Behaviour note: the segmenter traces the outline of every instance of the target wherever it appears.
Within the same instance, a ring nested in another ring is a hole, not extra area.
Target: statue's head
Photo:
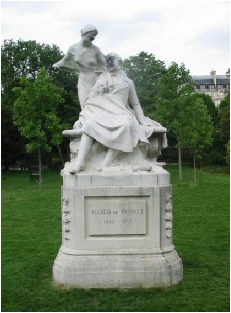
[[[89,25],[91,24],[87,25],[82,29],[81,30],[81,35],[82,37],[87,36],[85,37],[90,37],[90,39],[91,41],[95,39],[95,38],[98,33],[98,32],[97,28],[93,25]]]
[[[110,72],[112,72],[122,67],[123,63],[123,61],[121,57],[116,53],[110,53],[106,55],[106,61],[107,67]]]

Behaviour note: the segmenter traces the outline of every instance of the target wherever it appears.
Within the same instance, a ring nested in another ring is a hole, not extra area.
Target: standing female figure
[[[91,43],[98,33],[96,27],[92,25],[86,25],[81,31],[81,41],[70,46],[65,56],[59,61],[53,65],[53,67],[63,69],[70,69],[75,71],[78,75],[78,95],[81,108],[82,109],[84,108],[85,102],[94,84],[97,77],[104,72],[107,72],[106,64],[104,56],[99,48]]]

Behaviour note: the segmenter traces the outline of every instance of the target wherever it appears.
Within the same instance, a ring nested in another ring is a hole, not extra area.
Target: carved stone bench
[[[142,164],[142,158],[144,159],[144,163],[149,163],[157,165],[164,165],[158,163],[157,160],[158,156],[161,154],[161,150],[167,147],[167,142],[166,135],[167,129],[161,126],[159,127],[155,127],[154,131],[148,139],[149,139],[150,146],[137,146],[132,153],[125,153],[121,152],[119,158],[120,164],[130,163],[137,164],[137,163]],[[70,130],[64,130],[62,133],[64,137],[69,138],[70,142],[70,161],[69,165],[73,163],[76,159],[78,155],[79,147],[82,134],[83,133],[81,129],[72,129]],[[102,155],[106,156],[105,155],[108,148],[107,148],[96,142],[95,143],[95,147],[92,151],[88,159],[96,160],[90,163],[99,163],[100,158],[102,162]],[[98,156],[95,154],[98,153]]]

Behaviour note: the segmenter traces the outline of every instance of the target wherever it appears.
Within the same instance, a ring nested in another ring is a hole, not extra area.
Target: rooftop
[[[204,84],[208,85],[210,84],[214,84],[214,81],[212,76],[210,75],[195,75],[197,76],[192,76],[192,78],[195,84]],[[225,75],[216,75],[216,84],[225,84],[229,83],[229,77]]]

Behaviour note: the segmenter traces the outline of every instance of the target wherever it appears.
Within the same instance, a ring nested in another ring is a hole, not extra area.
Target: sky
[[[94,24],[99,31],[94,43],[103,53],[116,52],[124,59],[138,54],[142,51],[153,54],[157,60],[163,61],[167,67],[173,62],[184,65],[189,70],[191,75],[208,75],[213,68],[218,75],[224,75],[230,66],[230,1],[196,1],[168,1],[162,0],[158,1],[152,0],[109,0],[105,1],[97,0],[85,0],[69,1],[1,1],[1,46],[5,39],[22,40],[35,40],[39,43],[56,44],[64,54],[71,44],[78,42],[81,38],[80,30],[87,24]]]

